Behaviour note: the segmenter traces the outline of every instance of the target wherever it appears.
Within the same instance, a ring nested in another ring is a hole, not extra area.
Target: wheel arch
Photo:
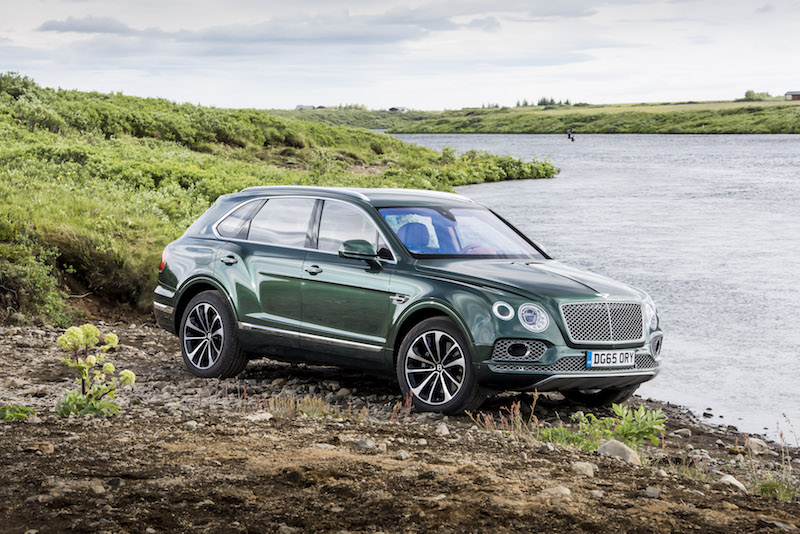
[[[179,333],[180,327],[180,322],[186,307],[193,297],[204,291],[211,290],[218,291],[223,294],[230,307],[235,317],[239,317],[232,299],[224,287],[212,278],[204,276],[198,276],[198,277],[188,280],[179,291],[175,307],[174,315],[175,331]]]
[[[465,337],[470,344],[474,342],[472,334],[466,324],[456,311],[444,303],[433,300],[429,300],[416,304],[405,311],[397,322],[392,336],[388,345],[391,350],[391,364],[393,370],[396,363],[400,347],[407,333],[418,324],[427,319],[435,317],[445,317],[453,321]]]

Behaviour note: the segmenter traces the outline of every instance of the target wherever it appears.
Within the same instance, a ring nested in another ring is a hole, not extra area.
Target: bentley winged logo
[[[596,295],[604,299],[606,299],[610,297],[610,294],[604,293],[596,293]]]

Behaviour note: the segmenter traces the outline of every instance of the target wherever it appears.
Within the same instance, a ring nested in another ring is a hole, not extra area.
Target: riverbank
[[[463,531],[522,532],[541,531],[754,532],[781,523],[789,528],[800,516],[800,504],[755,496],[757,482],[784,475],[780,446],[772,444],[745,446],[746,437],[732,428],[706,425],[678,406],[634,397],[630,404],[662,409],[668,418],[663,443],[643,448],[644,466],[631,465],[617,458],[546,443],[516,433],[480,429],[468,416],[446,417],[435,414],[404,413],[397,389],[388,381],[333,368],[285,364],[268,360],[253,361],[238,380],[195,379],[184,370],[175,338],[154,326],[149,318],[128,316],[100,327],[119,334],[120,346],[107,357],[120,368],[131,368],[138,377],[134,388],[117,396],[123,414],[111,419],[75,417],[60,420],[51,410],[71,382],[54,342],[61,331],[50,327],[0,328],[0,395],[5,403],[31,406],[39,412],[33,422],[0,423],[0,533],[62,530],[123,532],[222,531],[336,532]],[[533,415],[554,427],[585,407],[539,402]],[[531,403],[528,396],[505,396],[488,401],[481,409],[497,419],[512,402]],[[315,398],[314,408],[292,409],[291,399]],[[746,491],[721,481],[729,474],[746,486]]]

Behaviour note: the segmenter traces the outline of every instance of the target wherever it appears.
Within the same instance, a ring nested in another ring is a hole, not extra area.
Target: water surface
[[[405,134],[396,136],[405,141],[435,148],[449,145],[460,151],[475,149],[525,158],[547,158],[563,170],[556,179],[497,183],[462,187],[458,191],[498,211],[532,238],[543,243],[555,258],[645,289],[657,302],[666,332],[661,375],[640,389],[640,394],[685,405],[700,413],[712,407],[713,422],[733,424],[745,431],[774,433],[782,412],[787,412],[800,429],[800,150],[800,135],[578,135],[574,143],[559,135]]]

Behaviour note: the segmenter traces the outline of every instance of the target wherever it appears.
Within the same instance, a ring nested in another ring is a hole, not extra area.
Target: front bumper
[[[635,351],[635,364],[629,367],[611,368],[586,367],[586,351],[565,346],[556,346],[548,345],[537,352],[531,351],[535,358],[531,361],[507,361],[514,358],[503,357],[496,348],[503,340],[495,342],[495,350],[488,346],[487,357],[478,367],[479,380],[482,385],[499,390],[515,390],[562,391],[574,389],[616,389],[634,386],[653,379],[660,371],[660,355],[661,337],[660,333],[656,336],[652,336],[649,343],[625,349]],[[542,341],[531,341],[542,345]]]

